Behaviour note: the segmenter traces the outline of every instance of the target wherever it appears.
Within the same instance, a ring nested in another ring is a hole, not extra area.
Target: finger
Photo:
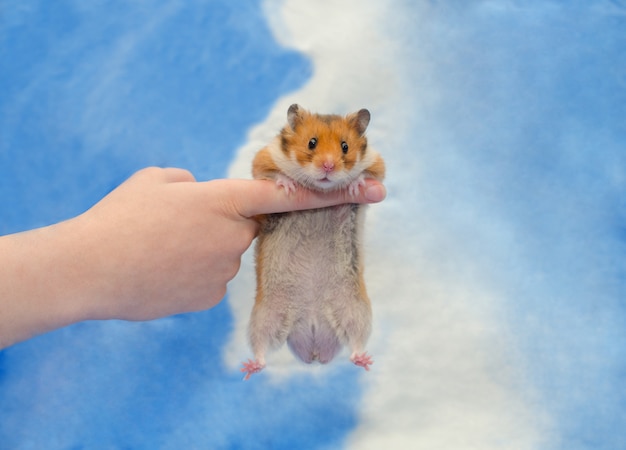
[[[376,180],[366,180],[366,184],[356,196],[350,196],[346,190],[323,193],[304,189],[300,189],[293,194],[288,195],[283,188],[278,187],[275,182],[266,180],[223,180],[231,183],[230,189],[234,197],[234,201],[240,214],[245,217],[251,217],[255,215],[325,207],[347,203],[375,203],[383,200],[386,194],[384,186]]]
[[[177,182],[191,182],[195,181],[195,178],[191,172],[185,169],[170,167],[165,168],[155,167],[147,167],[136,172],[132,177],[147,177],[168,183]]]
[[[185,169],[170,167],[162,169],[162,176],[166,182],[192,182],[196,181],[194,175],[189,171]]]

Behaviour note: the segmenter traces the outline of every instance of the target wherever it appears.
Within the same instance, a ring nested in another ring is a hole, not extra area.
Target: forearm
[[[87,274],[90,266],[75,218],[73,220],[26,232],[0,237],[0,253],[2,260],[0,267],[0,349],[38,334],[82,320],[89,311],[82,304],[90,294],[90,286],[92,282]]]

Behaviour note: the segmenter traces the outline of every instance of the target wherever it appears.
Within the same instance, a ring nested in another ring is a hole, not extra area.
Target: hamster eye
[[[311,150],[314,150],[316,148],[317,142],[317,138],[313,137],[315,138],[311,138],[308,144],[308,148]]]
[[[341,144],[342,152],[345,154],[347,154],[349,148],[348,144],[344,141],[343,140]]]

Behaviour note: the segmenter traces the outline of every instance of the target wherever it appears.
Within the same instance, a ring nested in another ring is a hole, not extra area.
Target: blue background
[[[394,146],[377,146],[390,165],[388,212],[397,221],[424,220],[442,231],[461,260],[471,259],[500,292],[502,317],[529,369],[527,383],[537,391],[537,413],[551,416],[551,448],[624,448],[626,340],[626,8],[622,2],[392,2],[398,23],[380,23],[381,33],[403,45],[395,69],[404,76],[406,93],[399,107],[407,121],[382,133]],[[259,1],[199,1],[89,2],[44,0],[0,3],[0,235],[20,231],[66,219],[84,211],[138,169],[149,165],[186,167],[199,179],[223,177],[249,129],[267,116],[278,99],[305,86],[317,74],[312,59],[276,43]],[[234,321],[225,301],[213,310],[142,323],[85,322],[32,339],[0,352],[0,448],[339,448],[358,425],[366,394],[353,367],[338,365],[323,378],[302,374],[277,384],[261,377],[242,384],[240,373],[225,366],[222,353]],[[428,75],[414,61],[428,61]],[[393,247],[398,229],[385,238]],[[415,161],[428,170],[411,172]],[[443,270],[457,271],[453,258]],[[409,159],[401,149],[416,146]]]

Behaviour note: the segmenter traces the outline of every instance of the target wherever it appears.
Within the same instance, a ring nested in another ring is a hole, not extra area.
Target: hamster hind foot
[[[243,363],[243,367],[239,371],[246,373],[243,380],[248,380],[252,374],[258,373],[265,367],[265,363],[261,363],[257,360],[253,361],[249,359],[248,361]]]
[[[367,371],[371,369],[368,367],[374,363],[371,357],[367,352],[359,353],[354,352],[351,356],[350,360],[356,365],[362,367]]]

